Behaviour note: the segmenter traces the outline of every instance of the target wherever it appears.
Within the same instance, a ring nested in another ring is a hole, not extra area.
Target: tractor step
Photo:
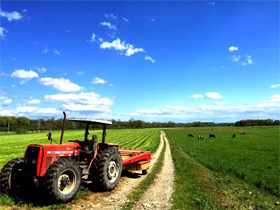
[[[79,167],[83,169],[88,168],[88,165],[84,164],[85,165],[79,165]]]
[[[93,182],[89,180],[82,180],[83,183],[87,184],[91,184]]]

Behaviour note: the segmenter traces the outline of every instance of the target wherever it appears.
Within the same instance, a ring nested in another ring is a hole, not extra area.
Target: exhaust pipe
[[[62,144],[64,132],[66,121],[66,113],[63,111],[64,118],[63,121],[62,129],[60,141],[60,144]]]

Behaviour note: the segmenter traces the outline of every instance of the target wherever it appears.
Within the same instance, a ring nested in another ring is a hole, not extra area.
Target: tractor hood
[[[28,175],[32,175],[36,177],[41,177],[46,173],[46,169],[48,169],[49,165],[53,163],[57,158],[62,157],[74,157],[79,155],[80,147],[79,143],[68,143],[66,144],[43,144],[29,145],[26,150],[24,160],[24,174]]]

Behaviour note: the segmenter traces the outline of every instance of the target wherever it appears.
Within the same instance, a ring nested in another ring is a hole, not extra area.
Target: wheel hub
[[[68,170],[64,170],[66,171],[62,172],[58,179],[58,187],[59,191],[63,194],[67,194],[71,192],[74,188],[76,183],[76,177],[73,172],[74,171]]]
[[[111,179],[116,176],[117,170],[117,166],[115,162],[116,161],[112,161],[109,163],[108,170],[108,177]]]
[[[65,186],[69,185],[70,181],[69,177],[66,175],[65,174],[61,181],[61,186],[65,187]]]

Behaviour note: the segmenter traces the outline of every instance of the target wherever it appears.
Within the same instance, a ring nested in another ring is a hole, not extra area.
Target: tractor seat
[[[89,151],[91,151],[95,152],[96,146],[98,141],[97,136],[98,135],[92,135],[92,140],[89,141],[88,147]]]

